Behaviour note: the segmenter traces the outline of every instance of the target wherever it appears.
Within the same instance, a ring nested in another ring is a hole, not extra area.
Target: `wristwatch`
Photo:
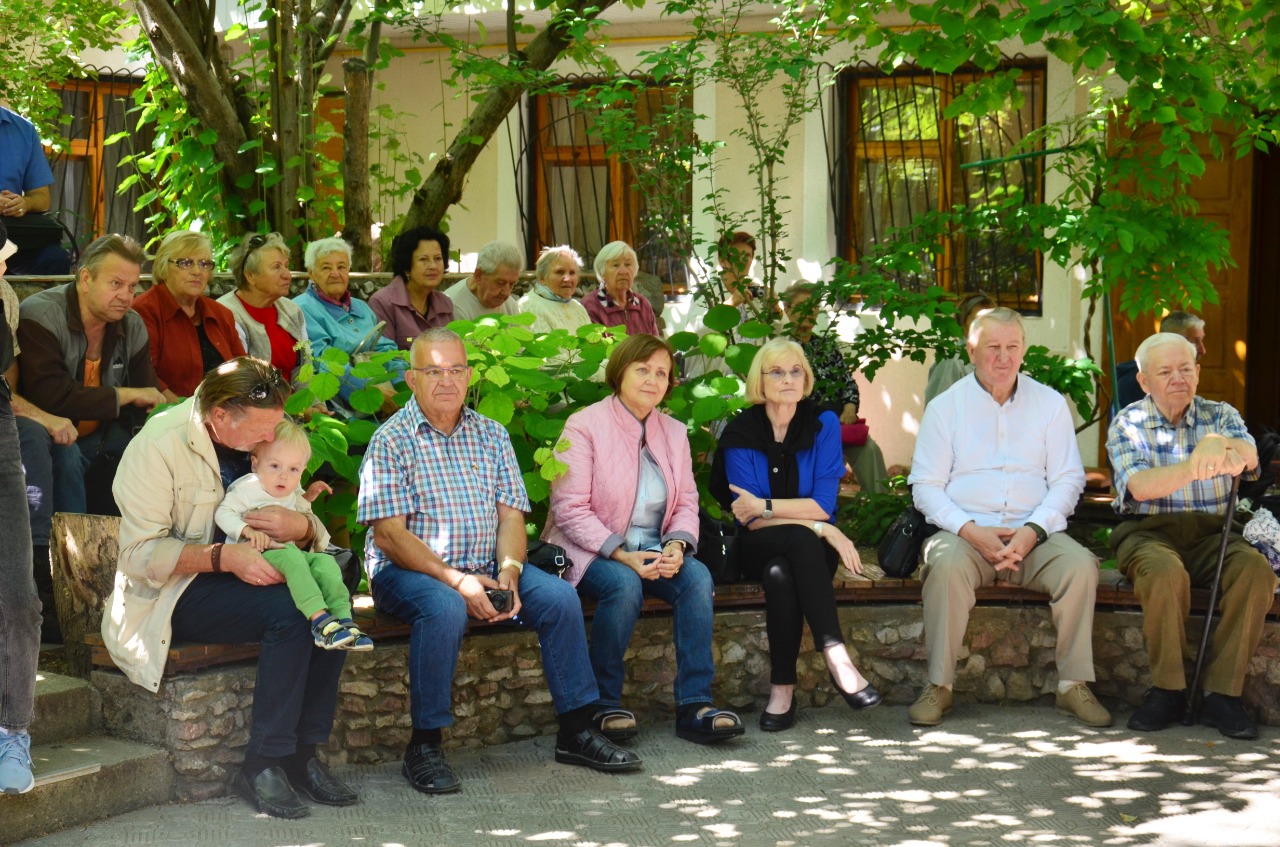
[[[1036,524],[1028,521],[1025,525],[1032,530],[1036,537],[1036,547],[1048,540],[1048,534],[1043,528]]]
[[[765,507],[760,517],[766,520],[772,519],[773,515],[772,503],[772,499],[765,499]]]

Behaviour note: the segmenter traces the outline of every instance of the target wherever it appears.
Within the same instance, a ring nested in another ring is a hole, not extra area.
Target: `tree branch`
[[[466,120],[429,176],[415,193],[405,218],[404,229],[422,225],[437,226],[449,208],[460,200],[467,176],[484,146],[501,125],[527,89],[527,82],[516,80],[495,85]],[[529,44],[524,53],[524,68],[535,72],[546,71],[573,42],[562,21],[579,18],[593,21],[617,0],[575,0],[572,5],[554,18]]]

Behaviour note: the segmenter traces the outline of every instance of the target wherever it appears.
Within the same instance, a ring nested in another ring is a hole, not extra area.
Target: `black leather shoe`
[[[428,743],[424,743],[410,747],[404,757],[402,772],[414,789],[426,794],[442,794],[460,791],[460,782],[446,762],[440,746]]]
[[[568,739],[562,739],[558,734],[555,749],[555,760],[560,763],[580,765],[606,772],[617,772],[635,770],[641,767],[642,761],[634,752],[618,746],[592,727],[588,728]]]
[[[794,695],[791,704],[787,711],[780,714],[763,711],[760,716],[759,725],[760,729],[765,732],[777,732],[789,729],[795,724],[797,712],[797,701]]]
[[[1145,692],[1141,703],[1128,720],[1127,726],[1130,730],[1141,731],[1158,731],[1166,729],[1170,724],[1181,722],[1186,710],[1185,691],[1164,689],[1153,686]]]
[[[880,693],[869,681],[865,687],[854,693],[842,691],[832,672],[830,674],[831,681],[835,689],[850,707],[856,711],[870,709],[880,704],[882,697]]]
[[[239,770],[233,778],[232,787],[261,813],[276,817],[288,819],[297,819],[310,815],[310,810],[296,794],[283,769],[277,765],[266,769],[249,781],[243,770]]]
[[[1201,723],[1206,726],[1217,728],[1224,736],[1235,739],[1257,739],[1259,734],[1256,724],[1246,710],[1240,697],[1208,692],[1204,696],[1201,708]]]
[[[334,806],[347,806],[356,804],[360,798],[355,791],[335,777],[324,763],[313,757],[307,764],[304,775],[295,778],[292,783],[298,791],[317,803]]]

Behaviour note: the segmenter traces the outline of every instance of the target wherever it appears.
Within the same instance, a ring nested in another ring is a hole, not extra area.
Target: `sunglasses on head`
[[[271,395],[273,388],[287,392],[289,385],[278,370],[273,370],[271,377],[267,380],[258,383],[251,387],[248,393],[249,399],[256,402],[265,401]]]

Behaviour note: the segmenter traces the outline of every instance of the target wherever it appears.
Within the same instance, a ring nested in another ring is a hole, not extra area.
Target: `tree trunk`
[[[362,271],[372,270],[372,214],[369,184],[369,131],[370,93],[373,73],[367,61],[359,57],[351,57],[343,61],[345,88],[344,154],[343,159],[343,200],[344,222],[342,237],[353,247],[352,269]]]
[[[524,81],[514,80],[493,87],[458,131],[445,154],[416,192],[405,217],[403,229],[424,225],[437,227],[450,206],[460,200],[467,175],[480,153],[528,88]],[[524,53],[524,68],[535,71],[544,71],[552,65],[572,42],[572,36],[553,20],[529,44]],[[593,19],[614,4],[617,0],[574,0],[570,11],[582,18]]]
[[[105,598],[113,589],[118,555],[119,518],[93,515],[56,513],[52,520],[51,553],[56,610],[71,674],[87,678],[91,669],[90,648],[85,644],[84,636],[99,633]],[[55,610],[46,608],[44,615],[53,614]]]
[[[235,90],[217,48],[201,49],[209,37],[203,30],[201,16],[194,4],[175,4],[165,0],[137,0],[138,15],[154,55],[201,124],[217,133],[214,151],[216,160],[223,163],[222,184],[227,196],[238,198],[246,209],[256,197],[253,186],[243,189],[236,187],[236,180],[246,174],[254,174],[256,164],[254,155],[239,152],[243,144],[251,137],[246,116],[237,108]],[[239,222],[228,221],[228,231],[234,232],[243,227]],[[176,9],[182,5],[182,14]]]
[[[267,220],[291,246],[292,260],[295,266],[300,264],[305,233],[298,225],[299,210],[297,203],[301,157],[300,122],[300,88],[296,58],[297,43],[295,29],[298,11],[293,0],[277,0],[275,17],[269,23],[269,39],[272,47],[274,70],[272,76],[272,121],[276,134],[277,182],[268,189]]]

